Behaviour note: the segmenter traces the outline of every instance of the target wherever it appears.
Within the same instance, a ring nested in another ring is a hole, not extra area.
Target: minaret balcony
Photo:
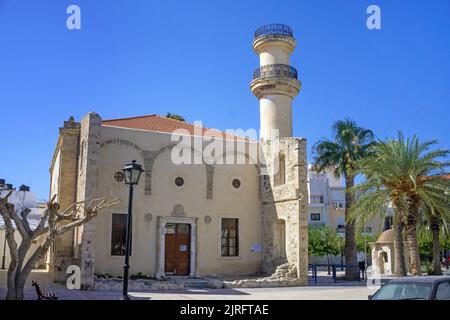
[[[251,89],[254,95],[259,99],[268,95],[286,95],[294,98],[299,92],[301,87],[301,83],[298,79],[298,74],[296,69],[290,65],[278,64],[264,65],[254,71],[253,80],[250,84]]]
[[[259,28],[255,31],[255,39],[262,36],[273,35],[278,35],[287,36],[293,38],[293,34],[292,29],[288,26],[283,24],[273,23],[275,24],[270,24],[263,26]]]
[[[255,32],[253,44],[253,48],[256,53],[259,54],[264,51],[267,46],[280,45],[288,46],[287,47],[290,52],[294,52],[293,51],[296,45],[296,41],[293,35],[292,29],[288,26],[283,24],[268,24],[257,29]]]
[[[288,77],[298,79],[298,77],[297,70],[293,67],[289,65],[281,64],[270,64],[272,65],[268,65],[262,66],[255,70],[253,75],[253,79],[255,79],[263,77]]]

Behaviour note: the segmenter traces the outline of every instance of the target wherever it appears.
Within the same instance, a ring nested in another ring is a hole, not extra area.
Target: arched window
[[[388,256],[386,252],[385,251],[381,251],[383,252],[380,252],[380,260],[381,258],[384,263],[388,262]]]

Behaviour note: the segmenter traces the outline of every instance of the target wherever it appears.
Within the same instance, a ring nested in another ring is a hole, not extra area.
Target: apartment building
[[[313,170],[313,166],[309,163],[308,167],[307,178],[309,199],[307,212],[309,225],[327,225],[336,230],[339,234],[343,236],[345,231],[345,184],[342,177],[336,177],[333,172],[329,170],[319,173]],[[366,223],[365,230],[368,235],[375,235],[381,231],[388,229],[392,226],[392,208],[389,208],[384,222],[379,219],[374,219]]]

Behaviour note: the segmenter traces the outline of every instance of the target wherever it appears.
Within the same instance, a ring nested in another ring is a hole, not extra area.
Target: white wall
[[[10,197],[9,196],[8,202],[14,205],[17,213],[18,211],[19,213],[25,208],[35,208],[37,204],[37,197],[35,193],[34,192],[22,191],[13,191],[13,192]],[[7,190],[1,190],[0,193],[0,197],[2,197],[6,196],[9,191]]]
[[[61,154],[61,150],[58,150],[54,165],[52,172],[51,180],[50,193],[50,199],[55,195],[59,195],[60,175],[60,168]],[[55,198],[55,201],[58,202],[58,198]]]
[[[6,247],[4,247],[4,246],[5,242],[5,231],[4,229],[0,229],[0,268],[1,266],[2,260],[4,252],[4,248],[5,248],[5,265],[7,270],[11,259],[10,258],[9,246],[8,245],[6,241]],[[25,258],[25,264],[27,260],[28,261],[29,257],[33,254],[40,243],[39,240],[35,243],[33,243]],[[19,246],[21,242],[21,237],[18,231],[16,231],[14,236],[16,241]]]

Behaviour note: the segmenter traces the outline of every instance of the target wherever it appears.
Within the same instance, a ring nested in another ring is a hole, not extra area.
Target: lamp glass
[[[132,172],[131,177],[131,182],[136,185],[138,184],[142,170],[140,165],[136,165],[131,171]]]
[[[124,173],[125,177],[125,183],[129,185],[137,185],[139,181],[140,176],[143,170],[142,169],[141,165],[137,164],[135,160],[133,160],[132,163],[128,164],[122,169]]]

